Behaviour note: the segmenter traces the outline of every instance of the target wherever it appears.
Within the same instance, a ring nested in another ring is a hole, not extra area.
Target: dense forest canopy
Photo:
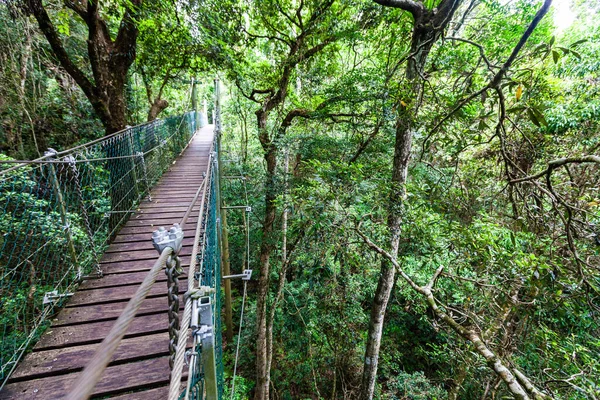
[[[194,0],[186,3],[157,0],[60,1],[6,0],[0,3],[0,152],[14,159],[34,159],[50,147],[61,149],[161,116],[178,114],[191,108],[191,82],[198,81],[201,98],[213,102],[212,80],[218,75],[223,85],[224,153],[237,162],[226,164],[224,174],[246,176],[247,187],[234,180],[223,183],[223,203],[237,205],[248,200],[251,214],[227,210],[231,269],[237,272],[246,264],[245,229],[250,230],[249,264],[254,270],[245,317],[234,398],[429,399],[598,399],[600,390],[600,0],[486,0]],[[225,330],[226,374],[230,388],[243,286],[233,281],[233,321]]]

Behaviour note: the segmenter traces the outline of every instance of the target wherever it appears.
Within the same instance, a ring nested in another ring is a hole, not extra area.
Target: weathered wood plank
[[[33,352],[27,355],[11,377],[9,383],[53,375],[57,375],[80,370],[87,364],[99,346],[99,344],[94,344],[57,349]],[[155,334],[126,339],[122,340],[110,362],[131,360],[168,355],[168,348],[169,338],[168,333]]]
[[[50,328],[43,334],[40,340],[34,348],[34,351],[45,350],[89,344],[102,341],[113,326],[115,321],[107,321],[95,322],[87,324]],[[166,332],[168,327],[168,317],[166,313],[161,314],[154,314],[137,317],[135,317],[125,336],[130,337],[157,333]]]
[[[151,269],[153,262],[148,260],[142,260],[140,261],[128,262],[114,263],[110,264],[106,264],[102,266],[103,273],[106,275],[117,274],[129,273],[133,272],[146,271]],[[182,266],[185,267],[189,266],[189,256],[184,256],[186,257],[181,257]]]
[[[125,252],[115,253],[107,253],[101,258],[100,264],[104,264],[127,261],[150,260],[156,260],[159,256],[156,250],[152,249],[153,250],[137,250]],[[187,246],[183,246],[179,254],[181,256],[187,256],[191,255],[193,245],[189,245]]]
[[[105,304],[100,307],[72,307],[63,309],[56,318],[52,320],[52,325],[56,327],[61,326],[93,322],[98,322],[104,320],[116,319],[122,312],[126,306],[127,300]],[[142,303],[136,315],[138,316],[155,313],[167,312],[168,308],[168,300],[166,296],[159,296],[161,297],[148,298]],[[185,305],[181,299],[180,306],[182,307]],[[182,293],[179,298],[183,299],[183,291],[181,287]]]
[[[155,385],[167,384],[169,380],[169,372],[168,357],[155,358],[157,359],[144,360],[133,363],[108,367],[103,376],[96,386],[93,395],[98,396],[121,393],[139,388]],[[78,373],[42,378],[29,381],[19,382],[7,385],[0,393],[0,400],[27,399],[59,399],[65,397]]]
[[[154,248],[150,236],[144,241],[135,242],[127,243],[113,243],[107,248],[106,253],[125,252],[136,250],[154,250],[158,259],[159,254]],[[183,238],[183,246],[193,246],[194,238],[192,237]]]
[[[142,231],[137,233],[125,234],[121,234],[117,235],[113,241],[113,243],[125,243],[143,241],[149,241],[151,236],[151,232],[158,228],[154,227],[144,227]],[[193,237],[195,232],[195,224],[185,225],[184,232],[184,237]]]
[[[77,291],[65,306],[70,307],[95,304],[99,304],[125,300],[131,298],[135,293],[139,285],[140,284],[103,288],[81,291]],[[159,280],[153,285],[148,294],[148,296],[155,297],[161,295],[166,295],[167,291],[166,290],[167,285],[166,280]],[[180,286],[183,290],[187,284],[187,279],[180,279]]]

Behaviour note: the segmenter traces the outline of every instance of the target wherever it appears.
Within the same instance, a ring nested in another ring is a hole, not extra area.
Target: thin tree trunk
[[[223,283],[224,284],[225,300],[225,314],[226,336],[228,345],[233,343],[233,332],[234,330],[232,316],[231,293],[231,279],[225,279]],[[228,236],[227,211],[228,210],[223,208],[221,211],[222,231],[222,259],[223,275],[230,275],[230,268],[229,243]],[[222,206],[226,206],[225,201]]]
[[[387,224],[390,237],[390,253],[397,258],[400,238],[402,219],[401,215],[402,207],[406,194],[405,187],[408,171],[412,141],[412,117],[408,110],[403,110],[398,118],[396,125],[396,136],[394,154],[394,163],[392,177],[392,189],[389,200],[388,211],[388,220]],[[383,259],[377,288],[374,297],[371,310],[365,356],[360,399],[369,400],[373,398],[377,373],[378,361],[386,309],[395,281],[395,268],[387,259]]]
[[[256,370],[257,378],[255,400],[265,400],[269,399],[270,372],[268,368],[267,317],[267,301],[269,284],[270,264],[270,257],[273,250],[273,231],[276,212],[276,197],[275,178],[277,163],[277,149],[267,136],[266,128],[268,112],[261,111],[257,113],[259,130],[262,144],[265,149],[266,173],[265,202],[265,214],[263,226],[263,236],[261,241],[259,266],[260,270],[256,308],[257,341],[256,360]]]

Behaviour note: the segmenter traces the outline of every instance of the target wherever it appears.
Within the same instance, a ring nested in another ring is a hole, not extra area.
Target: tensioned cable
[[[4,160],[0,161],[0,164],[18,164],[16,166],[0,171],[0,175],[13,171],[25,166],[33,164],[49,164],[72,163],[72,162],[81,163],[99,161],[104,161],[116,159],[122,159],[139,157],[137,154],[133,155],[109,157],[104,158],[80,160],[69,161],[63,160],[49,160],[48,157],[55,157],[65,155],[73,152],[82,148],[86,148],[103,141],[114,137],[118,135],[128,133],[129,130],[136,129],[152,124],[157,123],[160,119],[147,122],[133,127],[129,127],[120,131],[105,136],[75,147],[49,155],[45,155],[39,158],[31,160]],[[158,148],[164,146],[165,143],[162,143],[143,153],[143,155],[146,155]],[[187,114],[183,114],[177,127],[176,132],[180,129]],[[175,135],[175,133],[165,140],[166,143]]]
[[[240,315],[240,320],[238,332],[238,338],[237,342],[235,359],[233,375],[232,380],[231,399],[233,400],[235,391],[235,380],[237,372],[237,368],[239,356],[239,352],[241,340],[242,329],[245,303],[247,291],[247,282],[245,279],[244,283],[243,296]]]
[[[192,298],[188,295],[185,302],[184,311],[180,323],[181,329],[178,337],[174,362],[170,381],[169,400],[179,399],[179,392],[181,380],[183,372],[183,366],[185,358],[185,350],[191,317],[192,307]],[[199,251],[200,239],[202,232],[203,215],[206,204],[206,197],[208,185],[207,181],[211,179],[212,161],[212,153],[210,154],[205,178],[203,181],[203,187],[202,201],[194,239],[194,243],[190,260],[190,265],[188,268],[188,294],[194,290],[194,278],[197,261],[197,256]]]
[[[157,279],[159,272],[165,267],[168,257],[174,254],[172,247],[167,247],[163,251],[144,280],[115,323],[106,337],[98,347],[93,357],[77,379],[66,399],[69,400],[87,400],[92,393],[96,385],[113,356],[122,339],[133,320],[139,308]]]

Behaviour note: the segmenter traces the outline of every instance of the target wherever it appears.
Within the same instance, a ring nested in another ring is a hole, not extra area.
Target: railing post
[[[83,272],[78,262],[77,255],[74,245],[74,242],[72,237],[70,224],[68,218],[67,209],[57,176],[53,162],[49,163],[50,178],[53,188],[56,197],[59,205],[59,211],[61,219],[67,238],[67,244],[73,264],[78,267],[78,273],[77,271],[78,278],[82,276]],[[49,160],[54,160],[57,153],[55,149],[49,148],[44,155],[48,157]]]
[[[79,172],[77,168],[76,161],[73,156],[68,156],[64,159],[68,162],[74,182],[75,189],[79,205],[85,228],[86,234],[88,238],[91,252],[92,252],[93,261],[95,264],[95,273],[90,275],[78,277],[81,279],[101,278],[103,274],[100,264],[94,241],[94,234],[90,222],[88,213],[85,207],[85,203],[81,186],[81,182],[79,178]]]
[[[198,108],[198,95],[197,80],[194,78],[192,78],[192,107],[195,113],[194,118],[194,122],[195,124],[194,129],[196,130],[200,128],[201,124],[200,116]]]
[[[137,155],[140,160],[142,166],[142,170],[144,175],[144,180],[149,201],[152,201],[151,192],[149,183],[148,176],[147,168],[145,160],[144,153],[140,151],[141,152],[137,152]]]
[[[140,199],[141,195],[139,188],[136,167],[136,157],[134,157],[136,154],[133,142],[133,133],[130,129],[127,133],[128,144],[129,148],[128,155],[132,156],[131,159],[131,168],[132,178],[134,182],[135,192],[136,190],[137,199]],[[131,205],[128,205],[128,209],[131,209]]]
[[[202,351],[201,359],[202,359],[204,379],[204,385],[207,400],[218,400],[218,386],[216,362],[215,351],[215,328],[213,324],[213,311],[210,296],[198,298],[198,309],[200,330],[198,334],[200,338]]]

